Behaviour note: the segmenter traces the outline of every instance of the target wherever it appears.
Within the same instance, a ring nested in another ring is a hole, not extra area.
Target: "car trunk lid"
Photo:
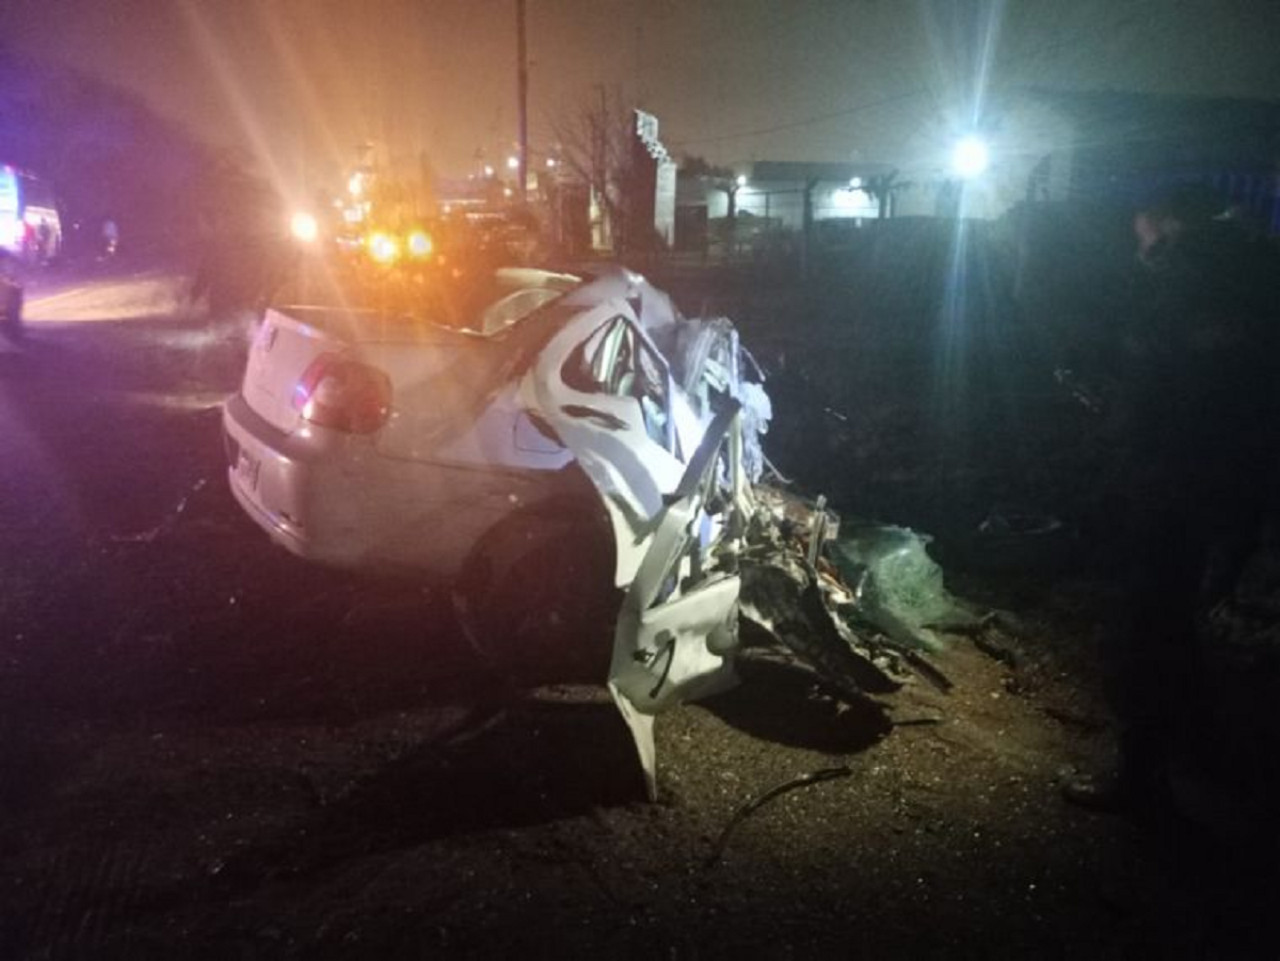
[[[488,338],[406,318],[388,317],[377,312],[328,308],[292,307],[268,309],[252,343],[241,390],[246,402],[258,415],[286,434],[298,430],[304,419],[298,400],[313,364],[325,355],[335,355],[374,368],[390,381],[391,416],[374,440],[378,449],[389,456],[416,459],[427,456],[442,437],[467,425],[494,389],[495,374],[505,352]]]
[[[287,434],[296,430],[302,418],[293,400],[308,367],[323,354],[347,349],[337,327],[337,320],[324,314],[337,313],[300,310],[287,312],[269,308],[258,328],[251,344],[241,391],[246,402],[252,410],[273,426]]]

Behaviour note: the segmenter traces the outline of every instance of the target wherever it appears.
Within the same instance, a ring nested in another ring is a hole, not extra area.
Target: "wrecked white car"
[[[727,321],[687,321],[665,294],[631,271],[613,267],[591,276],[522,269],[500,270],[467,296],[475,309],[466,316],[439,300],[440,317],[310,306],[270,308],[255,333],[241,390],[224,407],[230,487],[241,506],[273,539],[302,557],[351,569],[401,569],[453,580],[474,600],[517,619],[530,612],[508,611],[519,592],[542,614],[567,615],[554,603],[574,566],[612,566],[614,585],[627,586],[637,570],[665,496],[674,492],[720,401],[736,392],[741,381],[736,333]],[[751,421],[757,434],[767,421],[767,398],[759,391]]]
[[[534,668],[571,650],[604,653],[609,645],[581,643],[601,628],[615,634],[610,686],[636,732],[642,756],[653,753],[642,718],[720,681],[724,654],[736,644],[739,579],[733,559],[745,525],[746,490],[764,463],[758,442],[769,418],[767,395],[740,369],[745,357],[728,320],[687,321],[664,293],[630,270],[611,268],[590,276],[523,269],[495,272],[474,315],[430,318],[377,311],[303,306],[268,309],[254,336],[241,390],[223,408],[229,482],[238,503],[273,539],[302,557],[352,569],[405,569],[452,580],[464,627],[480,632],[482,645],[513,669]],[[619,617],[616,588],[627,589]]]
[[[668,707],[732,684],[741,613],[843,695],[857,697],[892,690],[901,682],[897,656],[855,632],[840,613],[855,606],[858,597],[818,562],[833,529],[825,510],[756,483],[766,465],[760,442],[772,412],[761,379],[729,320],[686,320],[667,296],[636,274],[616,266],[592,275],[501,269],[467,292],[472,312],[439,301],[440,315],[308,306],[269,309],[255,334],[241,391],[224,406],[230,489],[244,509],[275,540],[302,557],[354,569],[402,569],[450,580],[461,626],[501,668],[528,678],[580,666],[585,680],[605,679],[636,740],[651,794],[655,791],[653,717]]]
[[[736,381],[736,338],[730,326],[683,321],[668,298],[637,275],[618,268],[590,277],[523,269],[497,271],[488,286],[491,297],[464,326],[453,317],[425,318],[309,305],[268,309],[253,339],[242,389],[226,404],[224,416],[232,489],[239,503],[276,541],[303,557],[347,568],[411,570],[449,577],[462,573],[496,522],[529,512],[545,514],[548,502],[582,497],[567,469],[576,464],[601,483],[610,503],[634,522],[651,518],[677,484],[711,417],[710,405]],[[658,341],[698,354],[695,370],[675,369]],[[627,583],[638,562],[634,548],[618,556],[618,583]],[[574,519],[562,503],[556,515]]]

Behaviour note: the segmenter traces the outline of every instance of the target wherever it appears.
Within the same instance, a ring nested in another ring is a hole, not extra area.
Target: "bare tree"
[[[695,178],[701,182],[706,189],[719,191],[725,194],[727,205],[723,226],[722,239],[726,248],[731,255],[737,251],[737,195],[742,185],[736,173],[729,168],[712,164],[700,156],[690,155],[683,158],[680,168],[681,176]]]
[[[864,179],[862,189],[876,201],[878,206],[878,220],[884,220],[891,214],[893,205],[892,201],[896,194],[911,187],[913,183],[899,180],[899,172],[896,168],[886,173],[871,176]]]
[[[589,187],[602,221],[599,239],[613,246],[623,243],[628,236],[627,221],[629,188],[635,174],[634,160],[631,153],[635,115],[619,88],[608,89],[598,84],[594,95],[562,118],[552,121],[551,129],[559,145],[561,162],[573,178]]]
[[[711,164],[705,158],[695,155],[687,155],[680,161],[681,176],[698,178],[710,188],[724,192],[728,199],[730,211],[736,209],[736,195],[740,185],[734,172],[729,168]]]

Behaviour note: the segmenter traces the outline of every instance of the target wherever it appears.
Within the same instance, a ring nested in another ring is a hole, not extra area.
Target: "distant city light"
[[[520,163],[519,158],[514,155],[507,157],[507,168],[510,170],[518,170]]]
[[[736,185],[740,188],[746,186],[748,182],[748,177],[744,174],[740,174],[736,179]]]
[[[960,178],[969,179],[979,176],[987,170],[990,159],[988,147],[984,141],[975,136],[967,136],[957,143],[952,154],[952,169]]]
[[[549,169],[554,169],[557,165],[555,158],[549,157],[546,160],[546,167]]]
[[[363,192],[363,179],[361,173],[357,172],[352,174],[348,181],[347,185],[348,191],[352,197],[360,197]]]
[[[493,177],[495,173],[494,168],[490,165],[485,165],[483,169],[485,177]]]

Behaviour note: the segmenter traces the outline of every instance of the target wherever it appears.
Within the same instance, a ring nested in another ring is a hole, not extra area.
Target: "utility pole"
[[[597,84],[600,104],[598,114],[591,118],[592,148],[592,181],[590,189],[594,199],[599,226],[594,241],[598,247],[612,247],[613,218],[608,202],[608,186],[609,172],[608,165],[607,94],[603,84]]]
[[[518,113],[518,195],[522,204],[527,203],[528,151],[528,130],[527,117],[528,77],[526,31],[526,0],[516,0],[517,32],[517,47]]]

